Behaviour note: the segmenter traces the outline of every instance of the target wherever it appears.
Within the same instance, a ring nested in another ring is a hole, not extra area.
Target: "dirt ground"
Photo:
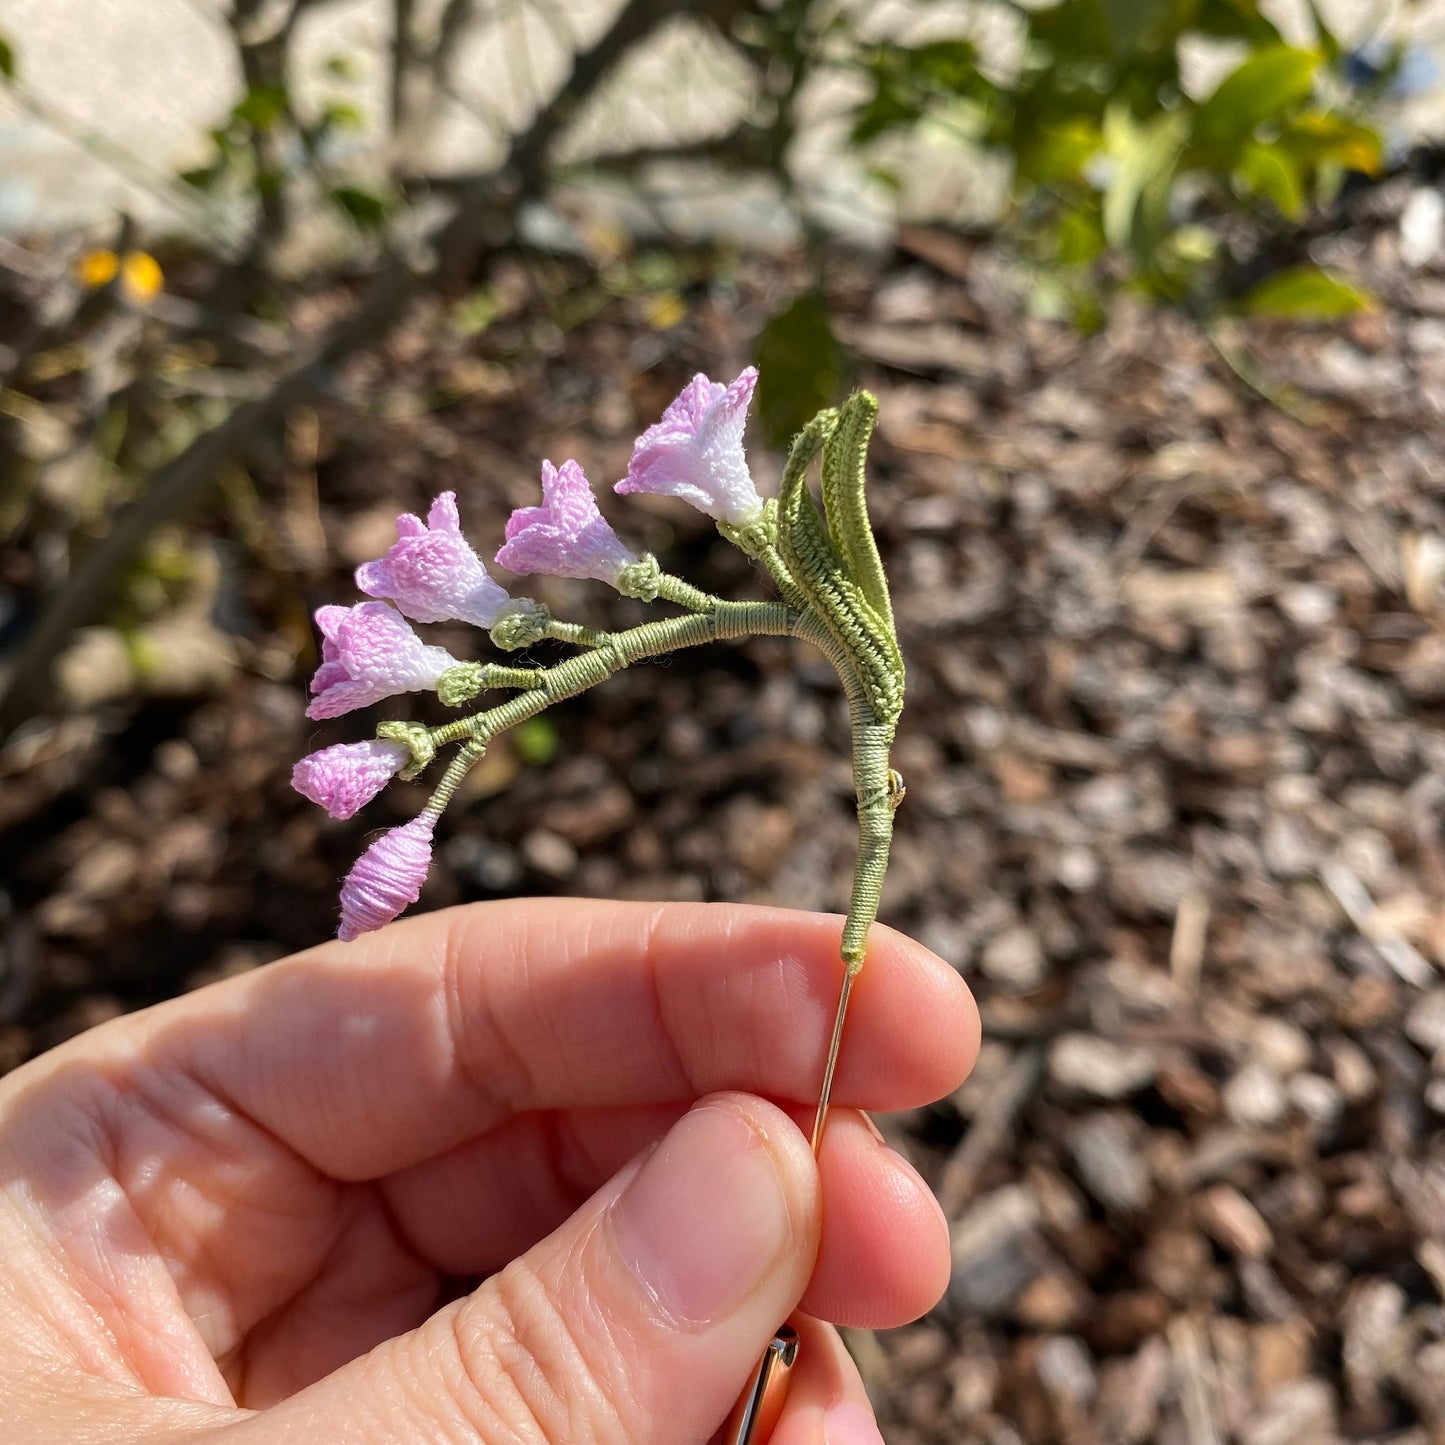
[[[852,1339],[892,1444],[1307,1445],[1445,1440],[1445,561],[1445,273],[1403,269],[1388,208],[1326,246],[1384,298],[1380,312],[1327,328],[1232,327],[1212,341],[1185,319],[1123,305],[1092,338],[1028,317],[1007,255],[936,233],[911,233],[886,264],[840,255],[827,280],[840,334],[882,404],[873,498],[911,682],[895,761],[908,783],[882,915],[956,963],[981,998],[986,1043],[975,1075],[955,1096],[884,1127],[934,1184],[952,1223],[956,1269],[945,1302],[912,1328]],[[234,479],[208,538],[204,606],[180,624],[167,676],[142,700],[72,666],[66,708],[25,725],[0,755],[0,1070],[106,1017],[319,941],[334,927],[336,882],[370,833],[413,812],[421,793],[399,786],[353,821],[335,824],[289,790],[289,767],[303,750],[359,736],[357,719],[305,722],[310,607],[353,598],[348,569],[386,547],[394,514],[452,486],[479,542],[534,493],[536,459],[577,454],[597,478],[620,476],[632,437],[696,367],[727,375],[799,275],[788,257],[702,267],[673,326],[624,297],[563,321],[552,279],[520,261],[506,276],[504,315],[472,339],[424,318],[347,378],[353,407],[303,419],[250,485]],[[836,910],[844,902],[854,846],[845,718],[829,668],[799,646],[731,645],[630,671],[486,760],[446,818],[423,908],[519,893],[748,900]],[[759,593],[762,579],[683,508],[647,501],[612,516],[674,570],[732,596]],[[606,623],[636,608],[584,583],[542,589],[561,615]],[[33,558],[0,558],[12,587],[34,582]]]

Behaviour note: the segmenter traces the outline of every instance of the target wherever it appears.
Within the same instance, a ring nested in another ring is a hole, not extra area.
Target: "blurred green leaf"
[[[1177,41],[1189,7],[1166,0],[1103,0],[1103,9],[1112,51],[1119,58],[1172,50]]]
[[[15,50],[10,40],[4,34],[0,32],[0,76],[9,81],[15,81],[17,73],[17,59]]]
[[[1029,14],[1027,38],[1032,46],[1043,47],[1054,57],[1068,57],[1080,61],[1090,58],[1108,59],[1114,55],[1114,31],[1104,0],[1066,0],[1060,4],[1043,6]]]
[[[391,205],[388,199],[378,192],[355,184],[345,184],[330,189],[329,199],[362,230],[376,230],[384,226],[391,212]]]
[[[365,121],[361,111],[353,104],[337,100],[329,100],[322,109],[321,123],[330,129],[344,131],[359,131],[364,129]]]
[[[1281,133],[1279,144],[1293,154],[1300,164],[1314,166],[1331,163],[1372,176],[1379,174],[1383,161],[1383,143],[1379,132],[1370,126],[1341,115],[1317,111],[1310,111],[1291,118]]]
[[[994,89],[978,69],[976,47],[965,39],[948,39],[915,46],[883,46],[872,49],[864,64],[874,92],[855,112],[852,142],[863,145],[900,126],[916,124],[938,105],[964,97],[986,97]]]
[[[1201,34],[1223,39],[1244,40],[1255,46],[1282,42],[1282,37],[1277,27],[1261,12],[1259,0],[1203,0],[1190,28]]]
[[[1120,287],[1203,315],[1222,306],[1231,261],[1224,237],[1261,249],[1337,189],[1345,171],[1379,172],[1381,137],[1364,116],[1347,113],[1329,88],[1314,99],[1322,65],[1338,56],[1339,43],[1310,0],[1319,39],[1313,46],[1288,44],[1266,10],[1275,0],[1002,0],[1024,22],[1021,61],[1000,81],[988,73],[994,57],[965,41],[933,40],[922,46],[876,41],[859,52],[859,65],[870,84],[868,98],[854,115],[860,140],[907,125],[915,134],[993,149],[1011,163],[1014,212],[1044,262],[1061,269],[1058,291],[1040,302],[1058,315],[1088,315],[1075,293],[1101,298]],[[1179,71],[1180,49],[1202,37],[1241,46],[1244,56],[1201,103],[1185,92]]]
[[[284,86],[264,84],[252,87],[235,106],[232,113],[234,118],[259,131],[270,129],[288,113],[290,104],[288,92]]]
[[[1246,142],[1240,153],[1234,172],[1236,184],[1247,194],[1260,196],[1270,200],[1281,215],[1296,221],[1303,212],[1305,199],[1299,170],[1294,158],[1277,143],[1267,144],[1252,140]]]
[[[1065,212],[1059,223],[1056,238],[1056,253],[1058,261],[1065,266],[1085,265],[1092,262],[1105,252],[1107,244],[1098,207],[1092,205],[1078,207]]]
[[[785,447],[810,419],[829,404],[843,387],[843,356],[832,330],[826,303],[819,294],[812,292],[801,294],[764,326],[756,344],[754,358],[760,374],[757,396],[758,415],[766,440],[775,447]]]
[[[1170,238],[1170,248],[1179,261],[1187,267],[1201,266],[1211,262],[1216,258],[1222,243],[1216,232],[1204,225],[1184,225],[1175,229]]]
[[[1371,310],[1375,303],[1370,295],[1337,275],[1309,263],[1281,271],[1258,283],[1242,300],[1241,307],[1247,314],[1295,320],[1327,320]]]
[[[323,64],[323,71],[330,78],[342,81],[354,81],[360,78],[361,72],[359,64],[354,56],[346,52],[336,52],[326,58]]]
[[[1145,123],[1137,121],[1121,106],[1113,106],[1105,117],[1104,130],[1105,148],[1113,169],[1103,196],[1102,230],[1110,246],[1119,250],[1131,249],[1138,255],[1147,257],[1164,229],[1172,180],[1187,126],[1187,119],[1179,113],[1161,113]]]
[[[456,303],[451,314],[451,327],[456,334],[465,337],[474,337],[485,331],[501,313],[502,308],[495,289],[489,286],[483,286],[474,289]]]
[[[1045,185],[1078,178],[1104,143],[1099,127],[1088,118],[1080,116],[1061,123],[1042,126],[1030,142],[1020,147],[1018,158],[1018,172],[1021,177]]]
[[[545,766],[555,758],[560,746],[560,739],[555,726],[551,720],[541,715],[523,721],[512,730],[512,741],[516,755],[523,763],[534,766]]]
[[[870,165],[865,168],[865,173],[869,179],[895,194],[901,193],[903,189],[903,179],[893,168],[880,165]]]
[[[179,173],[178,179],[184,184],[201,191],[207,190],[214,186],[221,173],[221,167],[219,163],[212,164]]]
[[[1193,139],[1204,150],[1230,151],[1252,135],[1257,127],[1268,120],[1283,121],[1292,108],[1312,95],[1320,52],[1281,45],[1269,45],[1256,50],[1231,72],[1201,105],[1194,116]]]
[[[1320,50],[1326,62],[1334,66],[1340,59],[1343,49],[1341,41],[1322,13],[1316,0],[1304,0],[1315,29]]]

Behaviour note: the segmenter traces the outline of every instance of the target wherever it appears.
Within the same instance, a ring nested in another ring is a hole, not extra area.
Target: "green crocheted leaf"
[[[825,411],[813,419],[795,441],[782,477],[778,506],[778,549],[794,580],[853,663],[872,710],[879,719],[896,720],[903,704],[903,668],[890,617],[885,620],[869,601],[837,549],[807,485],[807,469],[838,425],[838,412]]]
[[[807,472],[812,461],[818,455],[837,423],[837,412],[831,409],[819,412],[796,438],[790,451],[781,481],[778,502],[778,544],[780,553],[810,601],[817,606],[816,588],[829,579],[843,574],[843,563],[833,545],[807,484]]]
[[[889,590],[868,514],[866,494],[866,457],[878,410],[877,399],[866,391],[857,391],[839,408],[837,425],[823,446],[822,492],[827,525],[832,540],[847,569],[874,611],[885,621],[891,633],[894,626]]]

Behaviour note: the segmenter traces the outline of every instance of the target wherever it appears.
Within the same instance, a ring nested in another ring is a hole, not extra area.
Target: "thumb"
[[[799,1130],[779,1109],[754,1097],[734,1094],[709,1097],[693,1108],[651,1152],[629,1166],[556,1231],[467,1297],[446,1307],[423,1324],[239,1427],[236,1445],[321,1440],[471,1445],[704,1445],[720,1425],[778,1323],[795,1308],[813,1268],[819,1228],[818,1181],[813,1159]]]

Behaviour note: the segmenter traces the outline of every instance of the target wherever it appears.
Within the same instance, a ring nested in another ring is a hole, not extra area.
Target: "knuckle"
[[[630,1438],[626,1421],[635,1420],[635,1397],[625,1375],[618,1336],[584,1287],[573,1292],[565,1304],[525,1260],[513,1262],[454,1313],[451,1324],[457,1364],[449,1382],[454,1405],[468,1426],[487,1444],[546,1445],[622,1445]],[[561,1277],[584,1278],[580,1270],[567,1270]]]
[[[526,988],[504,989],[494,972],[478,970],[471,961],[484,953],[469,938],[465,924],[459,924],[443,956],[443,995],[450,1046],[459,1073],[477,1097],[502,1114],[518,1112],[535,1093],[533,1072],[525,1052],[513,1044],[517,1021],[504,1017],[499,999],[505,994],[518,999],[528,997]]]

